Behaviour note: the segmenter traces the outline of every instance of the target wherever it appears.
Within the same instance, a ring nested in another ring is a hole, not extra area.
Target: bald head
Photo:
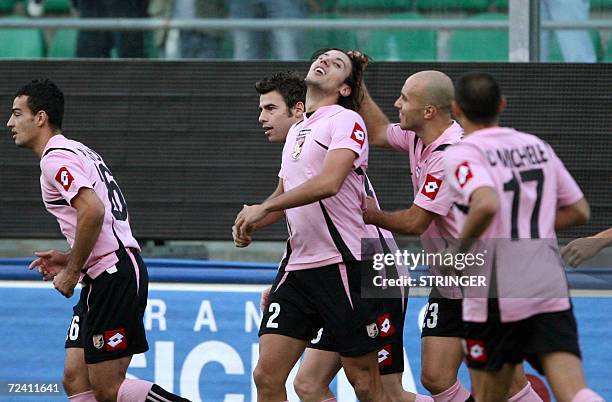
[[[405,82],[404,87],[407,92],[420,99],[425,104],[430,104],[450,112],[450,108],[454,95],[454,88],[452,80],[445,74],[439,71],[431,70],[417,72],[410,76]]]

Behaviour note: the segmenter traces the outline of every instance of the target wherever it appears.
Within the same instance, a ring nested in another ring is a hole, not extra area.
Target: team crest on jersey
[[[441,186],[442,180],[437,178],[433,175],[427,174],[426,178],[421,190],[421,193],[430,199],[435,200]]]
[[[59,169],[55,177],[55,180],[67,191],[69,190],[71,185],[74,180],[74,178],[72,175],[65,166]]]
[[[299,158],[301,154],[303,147],[305,141],[306,135],[310,133],[311,129],[304,129],[300,130],[296,138],[295,143],[293,148],[292,157],[295,160]]]
[[[92,339],[93,343],[93,346],[97,349],[101,349],[104,345],[104,340],[103,335],[93,335]]]
[[[471,169],[467,161],[465,161],[458,165],[455,171],[455,176],[458,182],[460,187],[463,188],[473,176]]]
[[[360,148],[361,146],[362,148],[365,141],[365,138],[366,134],[362,127],[357,123],[355,123],[355,124],[352,131],[351,138],[352,139],[359,144]]]
[[[377,323],[375,322],[366,326],[367,333],[370,338],[375,338],[377,337],[379,333],[377,325]]]

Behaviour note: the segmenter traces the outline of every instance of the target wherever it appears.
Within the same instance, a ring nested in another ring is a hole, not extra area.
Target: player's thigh
[[[127,370],[131,360],[132,356],[127,356],[115,359],[103,361],[101,362],[87,365],[87,370],[92,388],[97,395],[100,390],[115,395],[125,378]]]
[[[366,376],[372,379],[377,378],[376,382],[380,384],[380,376],[378,366],[377,350],[363,355],[352,357],[341,356],[341,363],[347,377],[352,384],[360,378]]]
[[[297,361],[302,354],[306,346],[306,341],[279,334],[267,333],[261,335],[259,339],[259,357],[255,371],[255,376],[263,376],[284,382]]]
[[[65,357],[63,378],[63,382],[66,392],[69,396],[78,394],[90,390],[91,388],[88,377],[87,366],[84,359],[84,353],[83,348],[75,347],[65,348]]]
[[[310,387],[323,388],[327,388],[341,367],[341,363],[339,354],[333,351],[313,349],[314,348],[306,348],[296,379],[296,383],[306,384]]]
[[[506,402],[510,396],[509,391],[515,369],[515,364],[504,364],[499,370],[493,371],[474,369],[470,369],[470,374],[475,395],[478,395],[478,402]]]

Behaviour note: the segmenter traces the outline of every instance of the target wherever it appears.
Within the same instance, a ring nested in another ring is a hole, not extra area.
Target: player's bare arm
[[[474,241],[482,235],[489,226],[500,207],[498,195],[494,189],[490,187],[479,187],[470,195],[469,210],[465,223],[459,236],[460,242],[457,251],[462,252],[468,251]]]
[[[71,200],[71,204],[77,211],[77,223],[75,241],[65,268],[55,276],[53,282],[56,289],[66,297],[71,297],[78,281],[80,272],[89,257],[101,231],[102,225],[104,218],[104,205],[93,190],[88,188],[81,188],[76,196]]]
[[[63,252],[55,250],[47,250],[49,251],[35,252],[36,259],[29,265],[28,269],[31,270],[36,268],[38,272],[42,275],[44,281],[52,280],[59,272],[64,269],[68,261],[70,254],[70,250]]]
[[[599,253],[604,248],[612,246],[612,227],[593,236],[576,239],[571,242],[561,249],[561,253],[563,258],[570,266],[575,267]]]
[[[590,208],[588,203],[584,197],[575,203],[558,208],[555,221],[555,230],[557,231],[580,225],[587,223],[590,217]]]
[[[383,148],[391,148],[387,138],[387,128],[390,122],[386,116],[370,95],[364,81],[361,87],[363,97],[361,101],[359,109],[357,111],[362,117],[366,124],[368,135],[368,141],[371,146]],[[359,60],[363,66],[364,72],[369,61],[367,56],[357,51],[352,51],[348,52],[350,59]]]
[[[276,211],[267,215],[266,217],[256,224],[250,227],[246,235],[241,235],[238,231],[236,225],[233,225],[232,232],[233,239],[235,246],[240,248],[247,247],[252,241],[252,233],[276,222],[282,218],[285,212],[281,211]],[[266,199],[271,199],[276,197],[284,192],[284,189],[282,179],[279,180],[276,190]],[[243,205],[244,208],[246,205]]]
[[[265,218],[269,213],[305,205],[333,196],[338,193],[350,171],[353,170],[353,163],[357,155],[351,150],[342,148],[330,151],[325,158],[321,173],[295,188],[276,197],[267,200],[261,204],[244,207],[236,219],[235,224],[238,228],[238,232],[242,235],[246,234],[249,226],[255,224]]]
[[[378,208],[374,199],[368,196],[366,210],[363,215],[365,223],[372,224],[388,230],[392,232],[410,235],[420,235],[425,232],[436,215],[414,204],[410,208],[392,212],[383,211]]]

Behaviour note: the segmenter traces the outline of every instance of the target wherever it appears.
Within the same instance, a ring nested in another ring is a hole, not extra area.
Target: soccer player
[[[449,186],[445,184],[444,161],[445,149],[461,140],[463,129],[450,116],[450,106],[454,96],[453,83],[447,75],[438,71],[420,71],[407,78],[394,105],[398,109],[400,123],[392,124],[371,97],[363,84],[364,97],[359,111],[366,123],[370,144],[375,147],[392,148],[408,156],[413,187],[414,201],[410,208],[394,212],[380,211],[375,204],[371,203],[363,216],[366,221],[397,233],[419,235],[424,249],[431,253],[442,252],[446,247],[445,239],[456,238],[458,234],[457,219],[458,210],[454,207]],[[461,290],[453,287],[442,288],[434,287],[430,292],[422,329],[421,383],[432,393],[435,402],[463,402],[472,396],[456,377],[463,358],[462,344]],[[513,382],[511,402],[541,401],[519,368]],[[351,56],[367,66],[368,58],[358,52],[350,52]],[[441,274],[436,267],[431,267],[433,274]]]
[[[263,316],[260,332],[260,355],[254,375],[259,401],[286,401],[285,382],[291,369],[317,331],[323,326],[332,334],[346,374],[361,401],[387,401],[378,372],[377,351],[381,345],[377,321],[384,309],[380,301],[362,298],[360,285],[361,277],[361,239],[366,238],[366,228],[361,216],[365,197],[363,173],[367,167],[368,144],[363,119],[353,111],[358,103],[362,69],[342,51],[337,49],[324,49],[315,57],[306,77],[306,111],[303,121],[290,128],[284,148],[276,197],[269,198],[261,204],[243,207],[235,222],[237,233],[241,236],[248,235],[249,229],[272,212],[285,211],[290,235],[287,248],[286,265],[280,269]]]
[[[580,238],[572,241],[562,248],[561,252],[564,259],[571,267],[576,267],[586,260],[590,259],[600,252],[604,248],[608,247],[612,245],[612,228],[610,228],[590,237]]]
[[[589,206],[577,184],[548,144],[535,136],[498,125],[499,116],[507,104],[496,81],[489,73],[471,72],[463,75],[456,82],[452,111],[463,127],[466,135],[461,142],[450,147],[445,158],[446,176],[457,203],[467,206],[467,214],[462,222],[458,245],[451,246],[451,250],[461,253],[476,250],[487,251],[486,264],[478,269],[487,274],[489,283],[487,288],[464,288],[463,311],[467,357],[477,401],[507,401],[512,374],[525,358],[547,378],[557,400],[564,402],[602,402],[603,398],[587,388],[581,366],[576,323],[572,310],[565,275],[558,252],[555,230],[585,223],[589,217]]]
[[[284,142],[290,126],[301,120],[304,108],[305,86],[303,79],[293,72],[280,72],[257,82],[255,86],[260,96],[260,115],[259,120],[270,142]],[[309,342],[297,375],[294,381],[294,387],[300,399],[306,402],[313,401],[317,402],[333,400],[334,396],[328,385],[341,367],[340,356],[335,351],[334,342],[328,332],[321,328],[315,339]],[[385,328],[386,332],[391,334],[388,338],[388,342],[379,352],[379,367],[384,389],[392,400],[399,401],[429,400],[431,398],[406,392],[402,387],[403,359],[403,326],[406,304],[402,299],[384,300],[391,317]],[[386,244],[390,251],[394,252],[397,248],[390,232],[368,224],[369,238],[378,239]],[[252,239],[251,235],[244,238],[238,237],[234,226],[233,230],[234,242],[239,247],[248,246]],[[260,230],[275,219],[282,217],[283,212],[274,215],[269,213],[267,222],[259,222],[253,230]],[[266,308],[271,288],[267,288],[263,293],[260,304],[263,312]],[[373,187],[366,176],[366,192],[376,199]]]
[[[131,232],[127,205],[115,178],[99,154],[81,143],[65,138],[61,131],[64,107],[64,96],[60,89],[50,80],[34,80],[20,88],[15,94],[11,116],[7,123],[17,146],[30,149],[40,159],[42,196],[45,207],[57,220],[70,246],[67,252],[50,251],[39,253],[29,268],[36,268],[64,297],[71,297],[78,282],[83,284],[66,339],[66,353],[63,382],[69,400],[74,402],[115,401],[121,402],[146,401],[187,401],[148,381],[127,379],[125,375],[133,354],[147,352],[148,346],[142,321],[147,301],[148,285],[147,269],[139,253],[140,249]]]

